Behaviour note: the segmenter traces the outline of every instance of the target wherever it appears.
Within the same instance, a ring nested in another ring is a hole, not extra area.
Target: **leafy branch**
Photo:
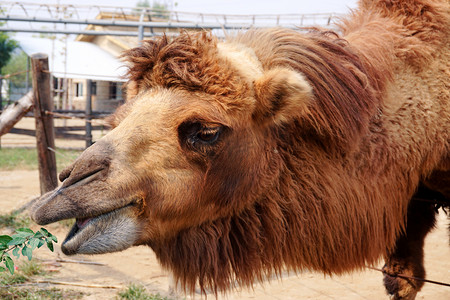
[[[19,258],[21,254],[31,260],[32,258],[32,251],[45,245],[53,252],[53,242],[57,243],[57,238],[44,228],[42,228],[38,231],[35,232],[28,228],[20,228],[16,230],[17,233],[11,236],[7,235],[0,235],[0,263],[3,263],[6,267],[0,266],[0,272],[6,271],[7,268],[11,274],[14,274],[14,262],[11,257],[10,252],[15,257]]]

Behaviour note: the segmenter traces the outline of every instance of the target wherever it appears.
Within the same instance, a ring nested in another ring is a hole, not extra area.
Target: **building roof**
[[[49,61],[49,67],[53,76],[61,78],[86,79],[108,81],[125,81],[124,77],[126,70],[125,66],[120,60],[96,45],[91,43],[78,41],[63,41],[56,39],[34,38],[20,38],[16,38],[22,50],[30,56],[35,53],[44,53],[48,55]]]

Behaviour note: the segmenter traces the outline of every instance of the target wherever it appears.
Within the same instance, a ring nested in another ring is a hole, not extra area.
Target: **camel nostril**
[[[63,183],[62,186],[66,187],[82,181],[84,185],[86,183],[96,179],[103,174],[106,174],[110,167],[112,155],[112,148],[108,142],[98,142],[87,149],[77,158],[73,164],[65,169],[60,173],[59,178]]]
[[[69,176],[64,180],[62,187],[67,187],[78,183],[85,184],[94,180],[97,178],[100,172],[107,169],[103,166],[96,167],[98,168],[87,170],[82,170],[85,172],[71,172]]]
[[[63,170],[59,175],[59,179],[61,183],[62,182],[69,177],[71,173],[74,168],[74,164],[71,165]]]

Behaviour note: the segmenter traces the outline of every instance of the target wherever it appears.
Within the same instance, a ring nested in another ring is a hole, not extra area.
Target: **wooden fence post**
[[[86,101],[85,113],[85,117],[86,123],[85,121],[86,137],[86,148],[90,147],[92,144],[92,126],[91,122],[92,118],[92,80],[88,79],[86,81],[87,86]]]
[[[33,105],[33,95],[31,90],[24,96],[16,102],[6,107],[4,111],[0,115],[0,138],[4,134],[8,133],[11,129],[26,113],[32,109]]]
[[[33,79],[32,83],[35,103],[34,107],[34,111],[36,126],[36,144],[38,155],[40,186],[41,195],[57,187],[56,162],[55,153],[49,149],[55,149],[54,138],[54,133],[53,116],[47,113],[53,111],[53,100],[50,85],[50,80],[51,76],[49,70],[48,55],[41,53],[36,53],[31,56],[31,62],[33,74]]]

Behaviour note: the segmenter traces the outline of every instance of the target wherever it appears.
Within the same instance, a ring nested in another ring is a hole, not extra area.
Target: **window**
[[[83,95],[83,83],[75,83],[75,96],[78,97],[82,97]]]
[[[91,82],[91,95],[96,95],[97,93],[97,82],[93,81],[95,82]]]
[[[110,98],[112,99],[116,99],[117,97],[117,83],[115,82],[110,82],[109,86],[109,90]]]

